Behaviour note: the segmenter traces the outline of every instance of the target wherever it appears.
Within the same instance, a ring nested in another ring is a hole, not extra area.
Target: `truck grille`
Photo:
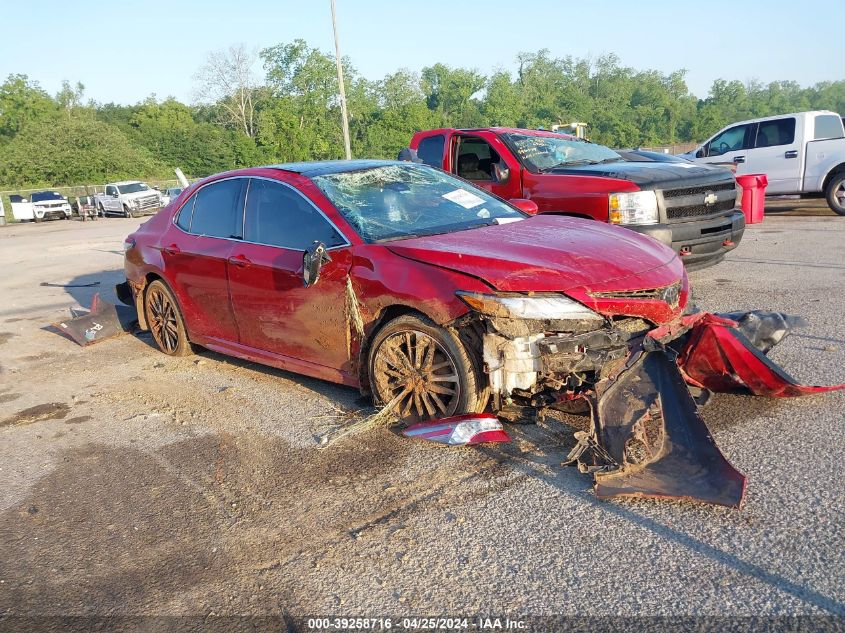
[[[159,199],[157,195],[153,195],[138,199],[138,208],[142,210],[157,208],[159,207]]]
[[[681,188],[663,191],[667,221],[678,221],[705,216],[720,214],[733,209],[736,201],[735,185],[732,181],[724,183],[715,183],[711,185]],[[705,198],[709,196],[715,196],[716,200],[710,204],[705,203]]]

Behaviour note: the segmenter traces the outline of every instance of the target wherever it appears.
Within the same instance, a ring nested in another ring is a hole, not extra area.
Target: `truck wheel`
[[[448,416],[484,411],[489,395],[484,376],[480,375],[463,345],[455,335],[421,316],[405,315],[388,322],[375,337],[370,348],[368,368],[373,396],[377,406],[395,402],[394,410],[402,420],[409,423]]]
[[[193,348],[188,338],[183,318],[177,303],[172,293],[165,283],[159,280],[155,280],[147,287],[144,298],[145,317],[157,347],[167,355],[176,356],[186,356],[193,353]]]
[[[43,222],[43,217],[40,217],[36,215],[34,217],[34,222],[39,223]]]
[[[828,205],[837,215],[845,216],[845,171],[841,171],[836,173],[832,176],[825,189],[825,194]]]
[[[97,207],[96,212],[101,217],[105,218],[106,216],[105,210],[102,204],[103,203],[99,203]]]
[[[124,216],[127,218],[132,218],[134,217],[132,212],[127,205],[124,205]]]

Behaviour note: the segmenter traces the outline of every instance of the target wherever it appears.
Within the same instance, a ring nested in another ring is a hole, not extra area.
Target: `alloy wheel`
[[[415,330],[407,330],[394,333],[382,342],[374,359],[375,381],[379,399],[384,403],[395,402],[394,409],[406,421],[418,421],[451,415],[455,412],[461,397],[461,384],[456,363],[446,350],[434,339],[426,334]]]
[[[179,345],[179,334],[176,309],[169,297],[158,288],[150,288],[149,297],[150,327],[154,338],[159,347],[168,353],[173,353]]]

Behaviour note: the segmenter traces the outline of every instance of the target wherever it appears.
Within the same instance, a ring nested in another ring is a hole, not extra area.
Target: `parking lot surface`
[[[841,477],[845,440],[845,392],[782,401],[719,395],[702,412],[724,454],[749,477],[746,504],[741,511],[677,502],[599,501],[591,494],[591,477],[558,465],[573,444],[572,427],[584,427],[585,418],[563,417],[534,426],[511,427],[514,443],[493,447],[451,449],[408,440],[385,429],[363,430],[322,446],[317,439],[368,406],[354,390],[206,352],[186,358],[168,358],[153,348],[150,337],[127,335],[82,349],[49,328],[75,305],[88,306],[95,291],[114,302],[114,284],[122,280],[122,240],[140,220],[112,219],[84,224],[73,221],[0,228],[0,600],[0,615],[378,615],[393,614],[766,615],[845,614],[845,492]],[[811,324],[779,345],[771,355],[800,381],[818,385],[845,381],[845,218],[770,216],[763,224],[750,226],[741,245],[717,266],[690,274],[696,303],[710,311],[770,309],[806,316]]]

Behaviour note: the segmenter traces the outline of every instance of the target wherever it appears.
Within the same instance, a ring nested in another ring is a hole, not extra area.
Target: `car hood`
[[[631,181],[642,189],[670,188],[712,184],[731,181],[733,177],[728,169],[682,162],[673,162],[620,161],[601,165],[588,165],[556,168],[548,171],[542,175],[579,175],[612,178]]]
[[[417,261],[460,272],[481,279],[497,291],[514,292],[565,292],[578,288],[590,292],[622,291],[659,287],[674,283],[683,276],[683,265],[672,250],[656,241],[629,230],[589,220],[553,215],[539,215],[519,222],[391,242],[384,245],[393,253]]]

